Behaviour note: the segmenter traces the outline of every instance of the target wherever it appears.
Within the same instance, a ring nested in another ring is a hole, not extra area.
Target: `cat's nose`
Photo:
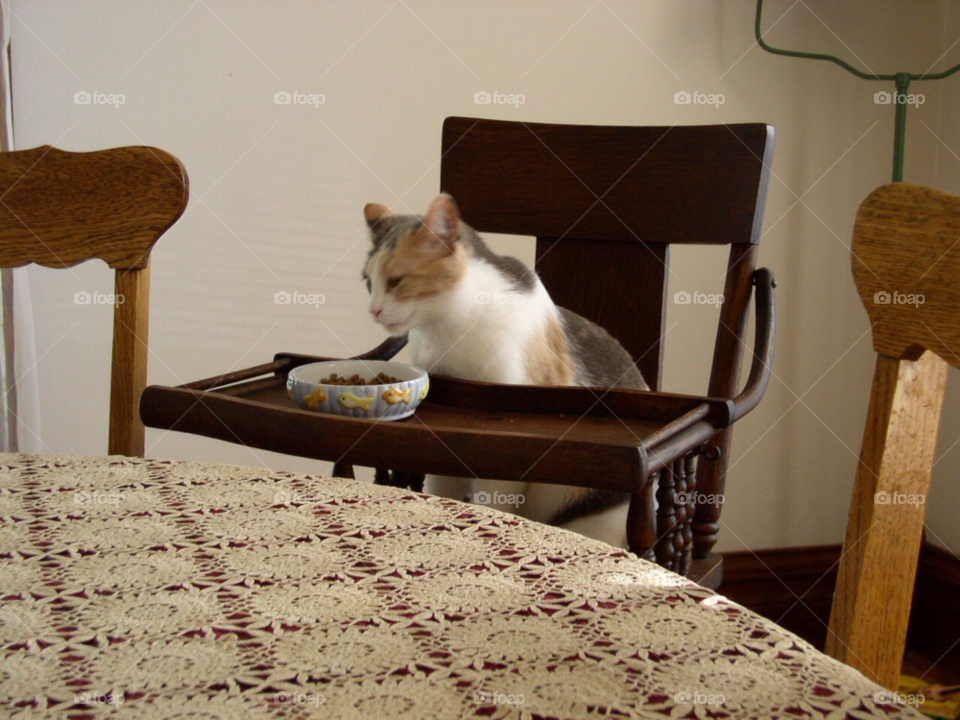
[[[370,310],[371,314],[378,320],[382,312],[382,307],[376,308],[372,306],[371,305]]]

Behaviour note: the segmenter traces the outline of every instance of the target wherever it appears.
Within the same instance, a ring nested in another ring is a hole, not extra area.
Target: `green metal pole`
[[[899,182],[903,181],[903,173],[905,142],[906,112],[907,91],[910,85],[911,77],[909,73],[896,73],[896,94],[894,99],[895,107],[895,131],[893,165],[892,182]]]
[[[919,75],[907,73],[886,74],[882,75],[863,71],[836,57],[823,54],[786,50],[770,46],[763,38],[761,18],[762,14],[763,0],[758,0],[755,19],[755,37],[760,47],[769,53],[792,57],[829,61],[838,65],[860,78],[871,80],[896,81],[895,112],[895,128],[893,170],[893,182],[902,182],[903,173],[906,117],[906,93],[912,80],[938,80],[946,78],[960,71],[960,63],[940,73],[924,73]]]

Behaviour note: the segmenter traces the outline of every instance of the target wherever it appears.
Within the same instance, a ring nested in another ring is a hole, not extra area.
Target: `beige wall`
[[[422,210],[438,188],[439,133],[443,117],[456,114],[535,121],[661,125],[763,121],[776,125],[778,138],[760,259],[779,276],[780,331],[774,379],[762,406],[738,426],[721,547],[735,549],[840,542],[860,440],[872,365],[866,317],[853,289],[847,250],[856,205],[871,189],[889,179],[894,113],[873,103],[873,93],[887,84],[860,82],[833,65],[769,56],[753,45],[753,2],[438,2],[274,3],[181,1],[162,3],[12,2],[15,139],[19,149],[49,142],[73,151],[147,142],[179,155],[191,174],[191,209],[153,252],[150,383],[176,383],[262,362],[278,350],[337,355],[369,349],[383,337],[367,318],[359,270],[366,251],[361,209],[370,200]],[[39,373],[45,447],[56,452],[102,453],[106,446],[110,309],[73,304],[77,290],[111,292],[111,275],[101,265],[84,265],[70,273],[30,270],[38,319]],[[836,53],[880,71],[933,65],[960,30],[946,3],[812,2],[792,4],[769,1],[770,43]],[[927,102],[910,110],[907,179],[960,190],[956,160],[921,122],[960,154],[956,123],[945,122],[957,112],[957,79],[917,87]],[[702,308],[670,306],[665,388],[685,392],[705,391],[716,315]],[[147,437],[149,456],[258,464],[297,470],[325,469],[327,465],[151,429]],[[699,248],[674,252],[674,290],[719,291],[723,253]],[[956,507],[958,451],[937,467],[938,503],[930,514],[938,537],[960,548],[948,509]],[[282,289],[325,294],[320,309],[274,305],[273,294]],[[327,102],[319,108],[274,105],[274,92],[324,93]],[[75,91],[123,93],[127,101],[119,108],[73,104]],[[473,104],[479,90],[525,94],[522,108]],[[673,104],[680,90],[724,94],[720,108]],[[950,408],[942,433],[944,451],[960,437],[960,415]],[[532,259],[530,240],[500,237],[496,247]],[[944,61],[960,62],[956,48]]]

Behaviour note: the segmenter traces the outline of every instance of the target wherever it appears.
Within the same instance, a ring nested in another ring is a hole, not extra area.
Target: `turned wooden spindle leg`
[[[702,453],[696,468],[695,486],[700,494],[711,499],[710,503],[705,501],[696,504],[692,531],[694,546],[693,558],[704,558],[710,555],[718,537],[720,512],[722,504],[721,498],[724,491],[724,475],[727,461],[725,447],[729,448],[729,438],[724,442],[727,432],[716,436]]]
[[[693,535],[693,521],[696,510],[695,500],[696,496],[696,463],[693,454],[689,454],[682,459],[686,477],[685,492],[686,496],[685,521],[682,528],[684,553],[681,562],[681,574],[686,575],[689,570],[693,555],[694,540]]]
[[[655,552],[658,564],[671,570],[676,554],[676,549],[674,543],[674,532],[676,528],[675,499],[675,478],[672,467],[661,470],[657,492],[657,541],[655,547]]]
[[[674,486],[674,499],[675,527],[673,533],[674,556],[670,569],[681,573],[683,560],[686,549],[683,529],[688,520],[686,497],[687,479],[682,458],[673,462]]]

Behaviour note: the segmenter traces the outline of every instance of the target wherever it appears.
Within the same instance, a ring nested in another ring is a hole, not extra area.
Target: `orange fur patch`
[[[532,339],[527,348],[524,360],[528,383],[539,385],[570,385],[574,378],[574,368],[565,334],[557,318],[551,317],[543,328]]]
[[[452,249],[438,240],[425,227],[416,233],[411,231],[399,237],[394,248],[385,252],[381,262],[381,270],[384,278],[403,277],[403,280],[394,292],[397,301],[405,301],[428,298],[448,290],[459,282],[466,269],[465,261],[470,251],[464,243],[455,243]]]

